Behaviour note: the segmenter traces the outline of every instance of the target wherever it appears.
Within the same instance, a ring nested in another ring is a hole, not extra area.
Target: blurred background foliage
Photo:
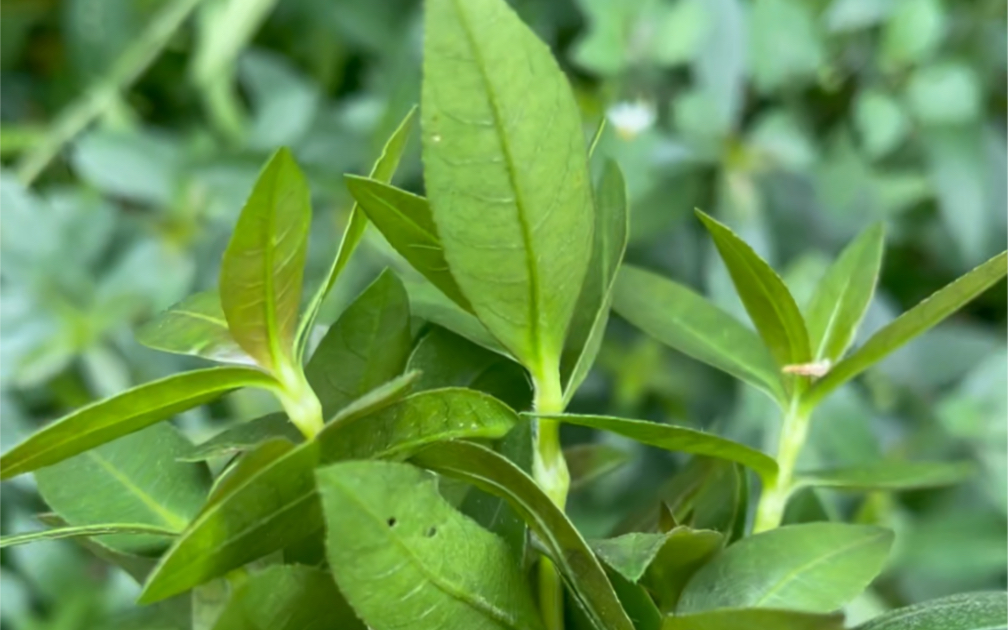
[[[331,260],[350,205],[341,175],[364,170],[402,114],[419,98],[420,6],[416,0],[4,0],[0,14],[0,203],[0,399],[4,451],[44,421],[91,400],[196,363],[143,349],[132,339],[135,326],[192,291],[214,286],[225,241],[258,169],[275,146],[290,145],[311,179],[315,209],[308,283],[318,282]],[[999,0],[512,0],[519,13],[552,45],[577,90],[588,134],[604,116],[609,122],[598,152],[622,163],[632,200],[632,237],[627,259],[690,284],[745,321],[745,314],[691,209],[702,207],[729,224],[780,270],[801,302],[832,256],[870,221],[885,221],[888,244],[881,283],[862,334],[868,335],[907,307],[1006,246],[1006,4]],[[862,497],[817,490],[799,497],[789,519],[845,518],[887,524],[900,533],[890,570],[847,612],[855,620],[889,606],[971,589],[1005,588],[1008,527],[1006,295],[1004,283],[828,400],[816,417],[805,465],[846,465],[886,456],[913,458],[972,457],[980,471],[972,482],[952,489]],[[769,400],[635,332],[615,317],[598,365],[574,402],[574,408],[698,426],[771,449],[778,419]],[[72,542],[61,541],[3,550],[0,618],[5,629],[149,628],[131,603],[138,589],[127,576],[98,563]],[[602,535],[654,495],[681,459],[575,429],[564,437],[570,443],[604,439],[636,456],[633,463],[572,495],[570,511],[588,535]],[[409,272],[375,230],[371,231],[322,313],[326,323],[386,264]],[[261,415],[269,399],[242,392],[177,420],[198,442],[231,423]],[[39,527],[33,514],[43,510],[30,479],[20,478],[3,489],[2,520],[7,534]],[[419,152],[415,146],[396,179],[400,185],[422,192]]]

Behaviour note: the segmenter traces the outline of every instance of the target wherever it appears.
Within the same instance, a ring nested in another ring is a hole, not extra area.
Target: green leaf
[[[811,359],[808,334],[801,313],[786,286],[776,272],[745,243],[726,226],[698,210],[697,215],[708,229],[723,260],[746,310],[779,366],[808,363]]]
[[[233,455],[253,448],[273,438],[283,438],[295,445],[303,440],[303,435],[283,413],[273,413],[237,425],[227,429],[192,449],[189,453],[180,458],[181,461],[203,461],[220,456]]]
[[[807,309],[807,320],[814,361],[828,360],[833,363],[839,360],[850,345],[869,305],[877,283],[882,257],[884,230],[881,223],[876,223],[867,229],[856,239],[846,247],[818,284]]]
[[[811,409],[827,394],[873,365],[918,335],[933,327],[976,297],[1008,273],[1008,252],[1002,252],[938,291],[878,331],[853,353],[838,363],[803,396],[802,405]]]
[[[659,341],[691,357],[728,373],[764,391],[783,405],[786,398],[780,371],[758,335],[691,289],[655,274],[624,264],[618,274],[614,289],[613,308],[625,319]]]
[[[144,535],[164,537],[172,537],[176,535],[177,531],[161,527],[143,524],[108,523],[108,524],[60,527],[46,530],[0,537],[0,549],[8,547],[40,541],[84,537],[92,537],[112,535]]]
[[[678,613],[702,612],[720,608],[778,608],[817,613],[832,613],[861,593],[883,568],[893,540],[893,532],[879,527],[838,523],[810,523],[785,526],[748,537],[727,548],[724,552],[697,572],[684,589],[677,608]]]
[[[595,196],[595,221],[592,254],[567,335],[564,352],[561,358],[561,377],[564,384],[564,402],[569,402],[591,368],[598,354],[607,325],[616,275],[626,249],[629,230],[629,220],[626,184],[618,164],[612,160],[607,160]]]
[[[723,459],[745,465],[758,474],[766,483],[776,478],[778,467],[776,461],[768,455],[744,445],[698,430],[653,422],[603,416],[567,414],[533,414],[537,417],[612,432],[647,445],[675,452],[683,452]]]
[[[190,296],[159,315],[139,329],[136,334],[137,341],[150,348],[172,353],[197,356],[220,362],[255,365],[255,361],[242,349],[232,337],[225,318],[218,293],[214,291],[205,291]]]
[[[644,588],[627,580],[620,574],[607,568],[606,573],[621,604],[634,626],[635,630],[659,630],[662,622],[662,616],[651,597]]]
[[[570,490],[573,491],[586,486],[596,479],[616,470],[632,460],[632,455],[623,449],[605,444],[582,444],[569,447],[563,450],[564,459],[567,463],[570,476]]]
[[[762,609],[750,608],[748,609],[724,609],[691,614],[666,617],[661,630],[739,630],[743,628],[783,630],[843,630],[843,615],[823,615],[784,610]]]
[[[326,334],[312,356],[305,370],[305,376],[321,403],[326,418],[365,393],[401,374],[405,367],[411,348],[409,299],[404,287],[393,272],[385,270],[346,310]]]
[[[568,82],[549,51],[502,0],[432,0],[426,5],[422,97],[422,141],[427,193],[452,274],[480,320],[500,342],[534,372],[542,372],[559,360],[566,332],[591,255],[593,212],[585,143],[579,111]]]
[[[362,238],[367,225],[367,218],[359,206],[355,203],[351,210],[349,219],[337,254],[327,275],[325,282],[316,290],[298,326],[297,337],[298,357],[303,356],[311,333],[324,300],[334,285]],[[390,182],[397,169],[408,142],[415,118],[416,107],[412,107],[399,125],[386,142],[380,155],[375,162],[369,175],[372,180],[386,183]]]
[[[471,312],[472,308],[458,286],[448,266],[428,201],[424,198],[375,180],[351,175],[344,175],[347,188],[371,221],[375,224],[395,250],[445,295],[464,310]]]
[[[288,149],[282,148],[275,153],[263,169],[242,211],[223,257],[220,275],[220,294],[222,306],[231,334],[238,344],[264,368],[277,373],[301,362],[294,357],[293,345],[300,301],[311,216],[310,195],[307,182]]]
[[[183,411],[210,402],[227,392],[241,387],[252,386],[270,389],[276,386],[276,381],[268,375],[256,369],[237,367],[221,367],[187,372],[144,384],[112,397],[91,404],[75,411],[45,427],[0,457],[0,479],[6,479],[63,461],[68,458],[171,417]]]
[[[575,527],[529,475],[501,455],[478,445],[456,441],[435,443],[416,454],[412,461],[439,473],[465,481],[489,493],[505,498],[524,519],[530,528],[541,541],[581,607],[598,630],[630,630],[634,627],[622,607],[601,565]]]
[[[797,473],[794,483],[794,489],[810,486],[835,488],[844,490],[879,491],[893,491],[932,488],[956,484],[968,479],[976,473],[975,467],[969,462],[924,462],[892,461],[857,467]]]
[[[413,373],[377,389],[348,406],[319,432],[315,439],[295,447],[280,439],[267,442],[244,456],[236,470],[218,484],[203,510],[164,556],[146,584],[140,601],[152,602],[186,590],[311,535],[323,525],[314,485],[313,470],[319,465],[347,459],[383,458],[401,455],[436,440],[470,438],[499,438],[517,422],[517,416],[503,404],[484,394],[464,389],[420,392],[387,407],[389,393],[396,395],[417,376]]]
[[[335,464],[316,472],[327,525],[328,560],[341,591],[369,626],[380,628],[407,627],[413,628],[538,630],[543,627],[527,584],[504,542],[457,512],[439,495],[436,477],[410,465],[388,462],[362,461]]]
[[[277,565],[268,567],[246,579],[237,586],[214,625],[212,630],[303,630],[309,628],[351,630],[365,630],[365,626],[361,623],[336,587],[330,574],[318,569],[295,565]]]
[[[440,327],[434,326],[416,345],[407,364],[407,369],[422,372],[415,389],[424,390],[448,387],[464,387],[485,392],[503,401],[516,410],[531,409],[532,393],[526,372],[515,362],[501,355],[488,350]]]
[[[408,282],[406,286],[410,297],[411,310],[414,315],[457,334],[480,346],[507,357],[513,356],[490,333],[484,325],[472,314],[464,310],[445,296],[431,284],[426,282]]]
[[[161,424],[121,438],[50,467],[36,471],[35,476],[40,494],[52,510],[72,526],[103,525],[114,521],[152,526],[177,532],[181,531],[198,512],[210,488],[210,475],[205,465],[178,462],[177,457],[186,453],[193,447],[171,424]],[[164,545],[163,537],[123,535],[106,538],[103,542],[113,549],[128,552],[146,552]]]
[[[856,630],[1001,630],[1007,627],[1006,620],[1008,616],[1008,596],[1003,592],[983,592],[954,595],[921,603],[887,612],[863,624],[857,626]]]
[[[74,538],[75,542],[96,557],[109,564],[120,567],[135,580],[138,584],[143,582],[156,562],[156,558],[137,554],[122,552],[111,548],[99,538]],[[52,528],[66,528],[70,526],[66,521],[52,512],[35,515],[38,521]]]

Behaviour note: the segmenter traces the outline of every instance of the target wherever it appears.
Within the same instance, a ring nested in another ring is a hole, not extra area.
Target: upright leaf
[[[35,473],[40,494],[53,511],[72,526],[102,525],[112,522],[125,522],[151,526],[176,532],[181,531],[198,512],[209,490],[210,476],[205,465],[180,462],[176,459],[193,447],[173,426],[163,423],[124,437]],[[127,552],[142,552],[163,548],[166,542],[163,536],[133,535],[116,535],[103,539],[103,543],[115,550]]]
[[[5,479],[53,464],[171,417],[183,411],[209,402],[229,391],[246,386],[273,388],[277,383],[272,377],[256,369],[236,367],[227,367],[191,371],[144,384],[115,396],[86,406],[45,427],[0,457],[0,479]]]
[[[532,370],[542,370],[560,358],[567,329],[590,258],[593,223],[592,199],[580,115],[568,82],[549,51],[502,0],[432,0],[426,4],[422,102],[423,154],[428,197],[452,274],[480,320],[502,344]]]
[[[368,625],[376,628],[408,627],[420,630],[481,628],[507,630],[536,630],[543,627],[527,584],[503,541],[456,511],[439,494],[435,477],[407,464],[359,461],[335,464],[316,472],[326,520],[328,560],[340,589]]]
[[[884,230],[881,223],[876,223],[867,229],[856,239],[846,247],[818,284],[807,309],[807,320],[813,359],[817,361],[828,360],[834,363],[840,359],[852,342],[858,327],[868,307],[875,289],[881,264],[884,238]]]
[[[231,333],[238,344],[264,368],[277,373],[282,367],[296,364],[293,345],[298,314],[311,217],[310,196],[307,182],[288,149],[279,149],[263,169],[242,211],[223,258],[220,275],[220,294],[222,307]]]
[[[375,180],[346,174],[345,179],[348,189],[368,217],[379,229],[393,248],[445,295],[464,310],[471,312],[472,308],[458,286],[446,262],[443,248],[433,219],[428,201],[424,198]]]
[[[1008,595],[1003,592],[980,592],[954,595],[909,606],[888,612],[858,626],[855,630],[1001,630],[1008,627]]]
[[[731,277],[736,290],[747,312],[779,366],[808,363],[811,359],[809,338],[802,315],[788,289],[773,269],[754,252],[752,248],[725,226],[704,213],[697,211],[699,217],[710,233]]]
[[[785,610],[750,608],[742,608],[734,609],[728,608],[684,615],[666,616],[661,630],[739,630],[743,628],[783,630],[843,630],[843,615],[824,615]]]
[[[385,270],[347,309],[329,330],[310,359],[305,371],[306,378],[320,400],[326,418],[365,393],[401,374],[405,367],[411,348],[409,300],[404,287],[392,271]]]
[[[432,470],[467,482],[486,492],[505,498],[523,518],[548,551],[549,555],[571,590],[576,600],[597,630],[629,630],[633,627],[602,567],[576,528],[528,474],[500,455],[478,445],[456,441],[435,443],[416,454],[412,461]]]
[[[644,444],[676,452],[683,452],[723,459],[743,464],[757,473],[767,482],[776,478],[778,467],[776,461],[768,455],[744,445],[698,430],[653,422],[603,416],[568,414],[534,414],[538,417],[581,426],[612,432]]]
[[[299,325],[297,335],[298,357],[303,356],[310,335],[323,302],[352,255],[363,236],[367,223],[367,218],[356,203],[351,209],[350,216],[339,249],[325,280],[313,296]],[[369,177],[373,180],[386,183],[390,182],[396,171],[409,139],[415,118],[415,106],[406,115],[398,127],[386,142],[380,155],[372,167]]]
[[[935,326],[1005,276],[1008,271],[1008,252],[1002,252],[938,291],[878,331],[853,353],[838,363],[821,379],[816,382],[803,398],[802,404],[812,409],[823,397],[876,363],[918,335]]]
[[[698,294],[684,286],[652,273],[625,264],[619,271],[613,293],[613,308],[625,319],[659,341],[691,357],[728,373],[764,391],[783,405],[785,397],[780,371],[758,335]]]
[[[795,478],[794,485],[795,489],[809,486],[833,488],[844,490],[879,491],[893,491],[932,488],[956,484],[969,478],[975,474],[976,468],[969,462],[929,462],[883,461],[865,466],[837,469],[831,469],[798,473]]]
[[[190,296],[157,316],[138,330],[136,336],[138,342],[153,349],[179,354],[193,355],[225,363],[235,363],[255,365],[255,361],[241,348],[231,335],[222,307],[219,294],[215,291],[205,291]]]
[[[883,567],[893,540],[893,532],[879,527],[838,523],[810,523],[782,527],[757,534],[736,543],[698,571],[684,588],[676,613],[693,613],[725,608],[774,608],[816,613],[829,613],[837,610],[863,591]]]
[[[229,598],[211,630],[303,630],[309,628],[324,630],[365,630],[365,626],[358,619],[339,591],[328,572],[299,565],[274,565],[254,574],[239,584]]]

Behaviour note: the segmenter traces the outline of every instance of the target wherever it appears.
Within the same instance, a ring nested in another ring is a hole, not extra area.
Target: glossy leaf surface
[[[954,595],[913,605],[888,612],[858,626],[856,630],[1000,630],[1008,626],[1008,596],[1003,592],[983,592]]]
[[[256,369],[232,367],[187,372],[144,384],[112,397],[85,406],[48,425],[0,457],[0,479],[5,479],[53,464],[171,417],[181,412],[209,402],[229,391],[248,386],[271,388],[277,383],[272,377]]]
[[[566,516],[539,487],[531,477],[507,459],[485,447],[463,442],[440,442],[432,445],[416,454],[412,461],[432,470],[467,482],[486,492],[505,498],[522,517],[548,550],[550,557],[587,616],[598,630],[629,630],[633,627],[602,567],[580,534]]]
[[[318,485],[326,519],[328,560],[340,589],[369,626],[418,628],[536,630],[542,626],[529,589],[505,543],[456,511],[439,494],[435,476],[407,464],[365,461],[335,464],[317,471]]]
[[[564,338],[591,254],[593,207],[580,114],[569,85],[549,50],[505,3],[494,0],[433,0],[426,5],[422,97],[422,143],[427,193],[452,275],[484,326],[525,365],[535,371],[559,360]]]
[[[659,341],[691,357],[728,373],[766,392],[776,400],[783,402],[785,397],[780,371],[759,336],[703,297],[685,286],[639,268],[623,265],[618,274],[614,289],[613,308],[625,319]]]
[[[167,352],[197,356],[224,363],[255,364],[254,360],[241,348],[231,335],[217,291],[207,291],[191,295],[157,316],[137,331],[136,336],[138,342],[150,348]]]

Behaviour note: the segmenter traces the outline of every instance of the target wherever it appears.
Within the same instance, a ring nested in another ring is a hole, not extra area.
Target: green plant
[[[813,521],[779,527],[791,493],[806,485],[881,491],[952,484],[969,472],[959,464],[887,462],[861,469],[795,472],[813,410],[827,394],[972,299],[1007,274],[1005,253],[988,261],[886,326],[845,357],[874,291],[882,256],[882,228],[872,226],[853,242],[826,273],[804,313],[771,268],[725,226],[701,213],[756,330],[751,330],[685,287],[621,263],[628,238],[627,194],[620,167],[610,160],[593,187],[586,140],[573,94],[549,51],[500,0],[428,0],[421,119],[426,199],[389,185],[414,122],[412,111],[393,135],[368,178],[346,176],[357,203],[329,273],[302,310],[301,293],[311,211],[306,180],[288,151],[278,150],[261,172],[223,256],[218,290],[194,295],[153,320],[138,336],[147,346],[232,364],[157,380],[75,411],[2,455],[0,478],[33,472],[50,508],[48,532],[5,538],[3,545],[73,536],[144,583],[140,599],[193,628],[517,628],[678,629],[842,627],[840,609],[882,572],[894,535],[880,526]],[[777,457],[713,434],[675,425],[564,412],[597,356],[611,309],[656,338],[769,394],[783,414]],[[653,510],[625,525],[622,536],[588,542],[564,513],[569,487],[613,460],[601,450],[572,476],[559,436],[561,423],[613,432],[642,444],[694,456]],[[410,292],[394,273],[386,271],[350,305],[307,357],[318,311],[360,240],[368,219],[425,280]],[[235,427],[195,448],[164,420],[243,386],[268,390],[284,410]],[[1006,596],[988,593],[950,598],[878,618],[863,628],[986,628],[1005,619]],[[762,485],[752,535],[748,529],[749,470]],[[412,317],[434,324],[415,342]]]

